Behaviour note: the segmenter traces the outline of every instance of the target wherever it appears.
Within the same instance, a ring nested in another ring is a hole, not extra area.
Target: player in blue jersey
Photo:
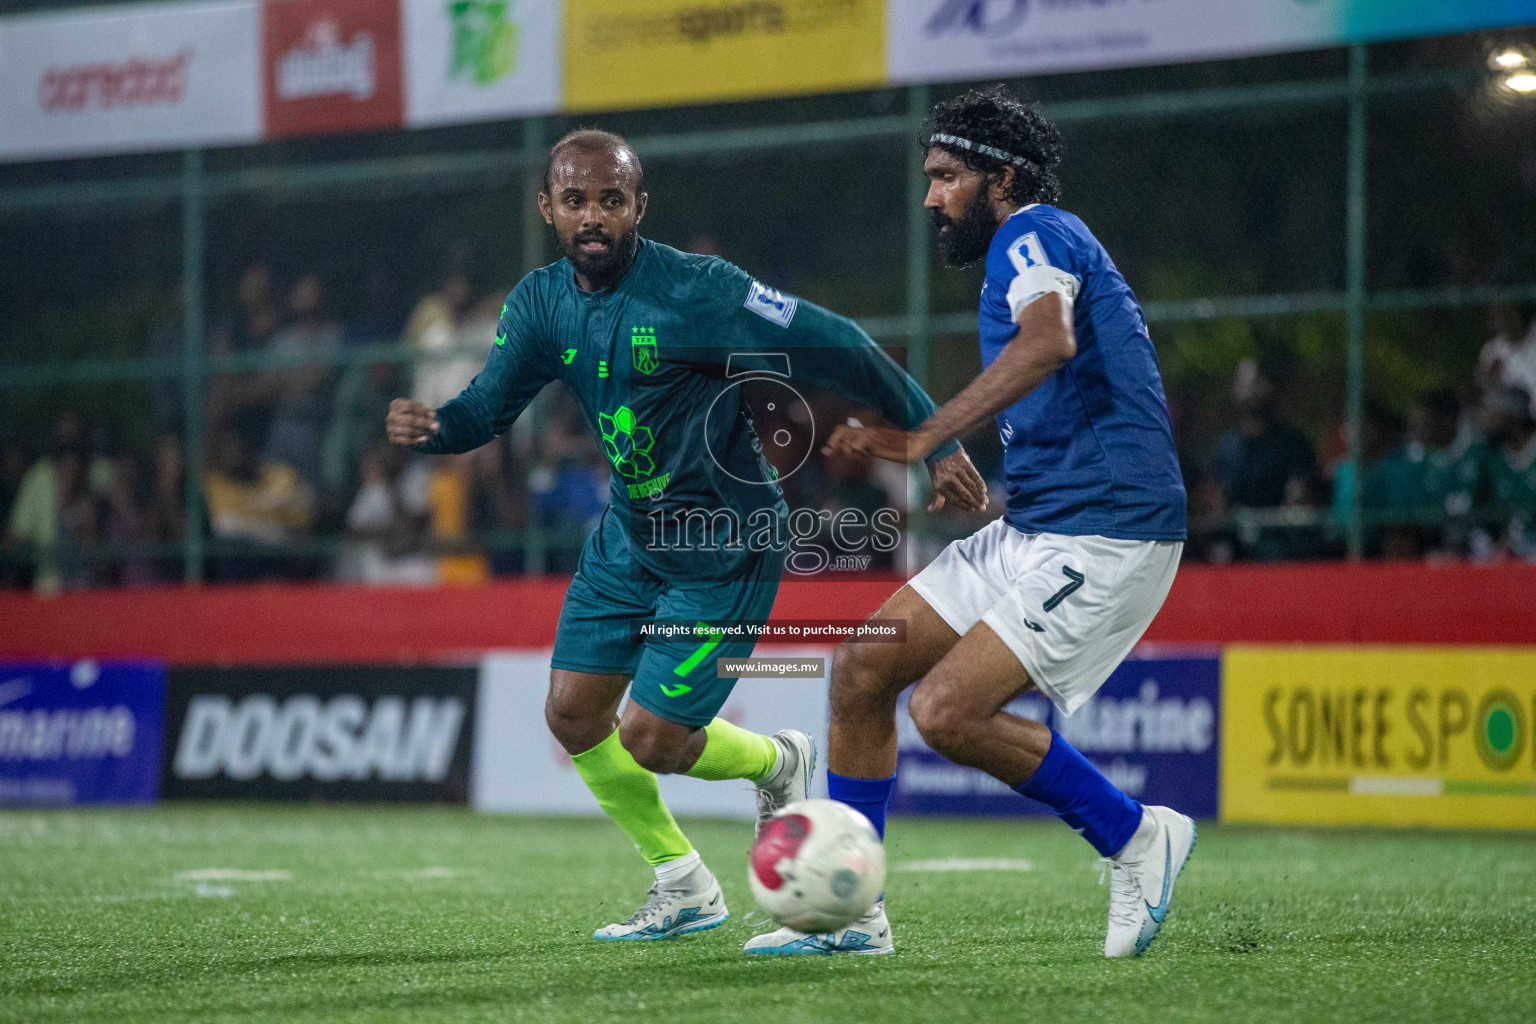
[[[1052,729],[1004,710],[1023,690],[1038,689],[1065,715],[1088,700],[1144,633],[1170,590],[1186,534],[1186,500],[1155,354],[1138,302],[1106,252],[1079,218],[1056,207],[1060,136],[1035,107],[994,86],[938,105],[923,140],[930,186],[925,204],[939,229],[939,252],[950,266],[986,261],[979,327],[984,373],[916,429],[839,427],[828,446],[901,462],[914,461],[994,415],[1004,448],[1007,499],[1004,517],[946,549],[876,614],[908,622],[902,645],[844,645],[833,660],[829,762],[829,794],[863,811],[882,833],[897,760],[897,695],[921,678],[908,707],[927,744],[956,763],[982,769],[1022,794],[1045,803],[1112,863],[1106,957],[1139,955],[1157,934],[1196,834],[1192,820],[1168,808],[1143,806],[1120,791]],[[839,932],[809,936],[783,929],[750,940],[748,951],[769,953],[884,953],[893,948],[882,900],[864,919]]]

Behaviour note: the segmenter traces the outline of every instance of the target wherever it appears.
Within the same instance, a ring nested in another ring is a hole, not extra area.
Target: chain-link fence
[[[961,84],[695,108],[498,123],[195,152],[0,167],[0,498],[8,512],[4,581],[47,588],[199,579],[326,578],[438,581],[566,570],[606,495],[608,464],[567,397],[552,388],[506,437],[473,456],[425,463],[382,445],[382,415],[390,397],[449,398],[482,364],[501,298],[522,273],[553,258],[534,200],[550,139],[581,122],[625,133],[645,161],[649,238],[727,257],[766,282],[856,317],[943,401],[980,370],[974,327],[979,270],[946,270],[933,261],[916,136],[929,105]],[[1507,88],[1489,53],[1533,35],[1520,31],[1169,67],[1056,76],[1019,83],[1064,130],[1063,202],[1096,232],[1144,303],[1162,365],[1191,499],[1191,557],[1207,559],[1525,555],[1536,490],[1529,411],[1517,416],[1501,378],[1536,360],[1527,307],[1536,297],[1536,99]],[[811,504],[907,501],[908,480],[878,467],[824,467]],[[903,569],[975,522],[923,515],[913,504]],[[984,432],[967,443],[995,478],[998,444]]]

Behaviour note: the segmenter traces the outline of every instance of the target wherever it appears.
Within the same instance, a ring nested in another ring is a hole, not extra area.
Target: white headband
[[[930,145],[937,143],[974,152],[1025,168],[1035,169],[1035,163],[1027,158],[1012,154],[1000,149],[948,134],[936,133],[930,136]]]

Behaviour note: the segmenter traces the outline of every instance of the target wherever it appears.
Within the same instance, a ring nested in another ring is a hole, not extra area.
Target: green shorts
[[[716,678],[717,659],[750,657],[755,642],[741,639],[714,641],[702,624],[695,636],[674,639],[638,638],[633,627],[636,620],[662,619],[695,622],[768,619],[775,600],[783,567],[783,552],[769,550],[753,556],[739,575],[728,580],[700,582],[667,582],[631,564],[629,537],[620,517],[609,510],[584,545],[560,615],[551,667],[589,673],[632,675],[629,698],[665,720],[701,728],[715,717],[735,686],[735,678]]]

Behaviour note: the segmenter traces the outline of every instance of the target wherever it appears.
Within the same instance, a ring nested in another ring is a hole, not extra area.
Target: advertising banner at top
[[[886,0],[565,0],[565,108],[573,110],[617,109],[868,88],[884,84]]]
[[[1224,652],[1221,801],[1223,820],[1293,824],[1361,824],[1499,828],[1536,828],[1536,649],[1484,647],[1233,647]]]
[[[402,0],[406,123],[413,127],[552,112],[560,107],[560,89],[562,12],[559,4],[545,0]]]
[[[266,136],[273,137],[397,128],[403,123],[399,4],[388,0],[268,0],[263,9],[263,42],[262,75]]]
[[[1464,31],[1536,21],[1536,0],[1249,0],[890,0],[889,25],[890,80],[901,83],[1007,76],[1208,59],[1340,45],[1344,43]]]
[[[179,4],[135,5],[119,10],[0,19],[0,159],[33,159],[251,142],[262,136],[258,82],[258,9],[254,1],[197,5]]]

